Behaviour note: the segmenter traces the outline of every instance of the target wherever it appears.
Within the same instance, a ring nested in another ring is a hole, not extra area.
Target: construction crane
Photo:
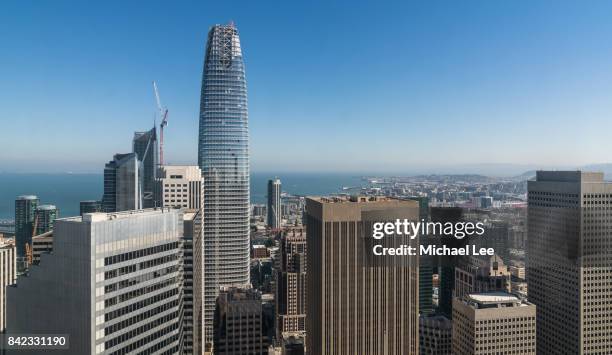
[[[159,156],[159,161],[160,165],[164,164],[163,154],[164,138],[164,127],[167,126],[168,120],[168,108],[162,107],[157,86],[155,81],[153,81],[153,85],[157,106],[161,120],[160,125],[160,133]]]

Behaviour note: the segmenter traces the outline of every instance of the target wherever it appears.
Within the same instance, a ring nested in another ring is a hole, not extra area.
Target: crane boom
[[[153,81],[153,85],[157,106],[161,120],[160,125],[160,136],[159,157],[159,161],[160,165],[164,164],[163,154],[164,136],[164,127],[167,126],[168,110],[162,106],[157,85],[155,81]]]

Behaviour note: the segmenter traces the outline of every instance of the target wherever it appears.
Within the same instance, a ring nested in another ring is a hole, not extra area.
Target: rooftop
[[[39,198],[35,195],[22,195],[17,197],[18,200],[34,200]]]
[[[513,302],[517,302],[521,300],[514,295],[503,292],[493,292],[491,293],[486,293],[472,294],[468,295],[468,298],[476,302],[483,303],[483,304],[488,303],[498,303]]]
[[[522,299],[515,295],[504,292],[490,292],[486,293],[468,294],[463,301],[477,309],[488,308],[496,308],[519,307],[531,305],[526,299]]]
[[[399,199],[390,197],[380,196],[332,196],[328,197],[308,197],[311,199],[319,202],[326,203],[364,203],[375,202],[396,201],[400,201]]]
[[[81,216],[70,217],[58,219],[56,221],[88,222],[92,223],[95,222],[100,222],[110,220],[121,219],[128,218],[135,215],[150,215],[168,212],[170,212],[177,209],[176,208],[170,207],[159,207],[147,209],[134,210],[119,212],[106,213],[102,212],[90,213],[86,213]]]

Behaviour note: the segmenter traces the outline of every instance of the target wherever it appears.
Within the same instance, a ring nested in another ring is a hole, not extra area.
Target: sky
[[[0,172],[101,172],[114,153],[130,151],[133,132],[152,128],[156,108],[151,82],[158,82],[162,103],[169,108],[169,124],[165,132],[165,154],[167,163],[196,163],[199,101],[206,34],[212,24],[234,22],[239,29],[247,74],[252,171],[280,172],[299,171],[366,171],[395,172],[502,164],[525,167],[569,167],[612,162],[612,2],[514,1],[237,1],[8,1],[0,2]]]

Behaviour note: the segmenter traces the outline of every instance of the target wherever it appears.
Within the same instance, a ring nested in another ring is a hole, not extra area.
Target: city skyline
[[[6,37],[6,55],[0,58],[3,78],[0,88],[5,94],[3,116],[11,118],[2,137],[7,147],[0,152],[2,171],[58,171],[97,172],[112,152],[127,151],[130,134],[151,125],[156,108],[150,82],[157,79],[162,99],[170,111],[166,140],[167,161],[176,164],[195,163],[198,100],[197,91],[206,33],[211,24],[233,21],[246,33],[242,46],[247,49],[246,66],[249,73],[253,171],[413,171],[485,163],[521,164],[543,168],[573,168],[589,164],[608,162],[605,133],[612,125],[607,118],[612,109],[608,101],[612,88],[611,46],[606,40],[612,27],[605,17],[611,4],[521,3],[420,5],[416,3],[375,5],[362,3],[256,4],[231,5],[186,3],[168,9],[161,3],[110,4],[83,9],[81,4],[64,2],[27,9],[21,4],[3,4],[0,29],[15,35]],[[305,146],[315,136],[321,143],[314,147]],[[278,150],[278,141],[292,142]],[[383,139],[369,137],[376,130]],[[44,141],[46,156],[39,156]],[[331,133],[321,134],[321,124]],[[30,142],[19,138],[28,135]]]
[[[9,33],[0,65],[3,122],[0,159],[0,239],[0,353],[236,355],[435,354],[606,354],[612,351],[612,266],[612,161],[608,133],[612,128],[612,21],[612,3],[530,2],[364,2],[185,2],[173,5],[157,0],[89,4],[63,0],[32,6],[14,3],[0,5],[0,31]]]

